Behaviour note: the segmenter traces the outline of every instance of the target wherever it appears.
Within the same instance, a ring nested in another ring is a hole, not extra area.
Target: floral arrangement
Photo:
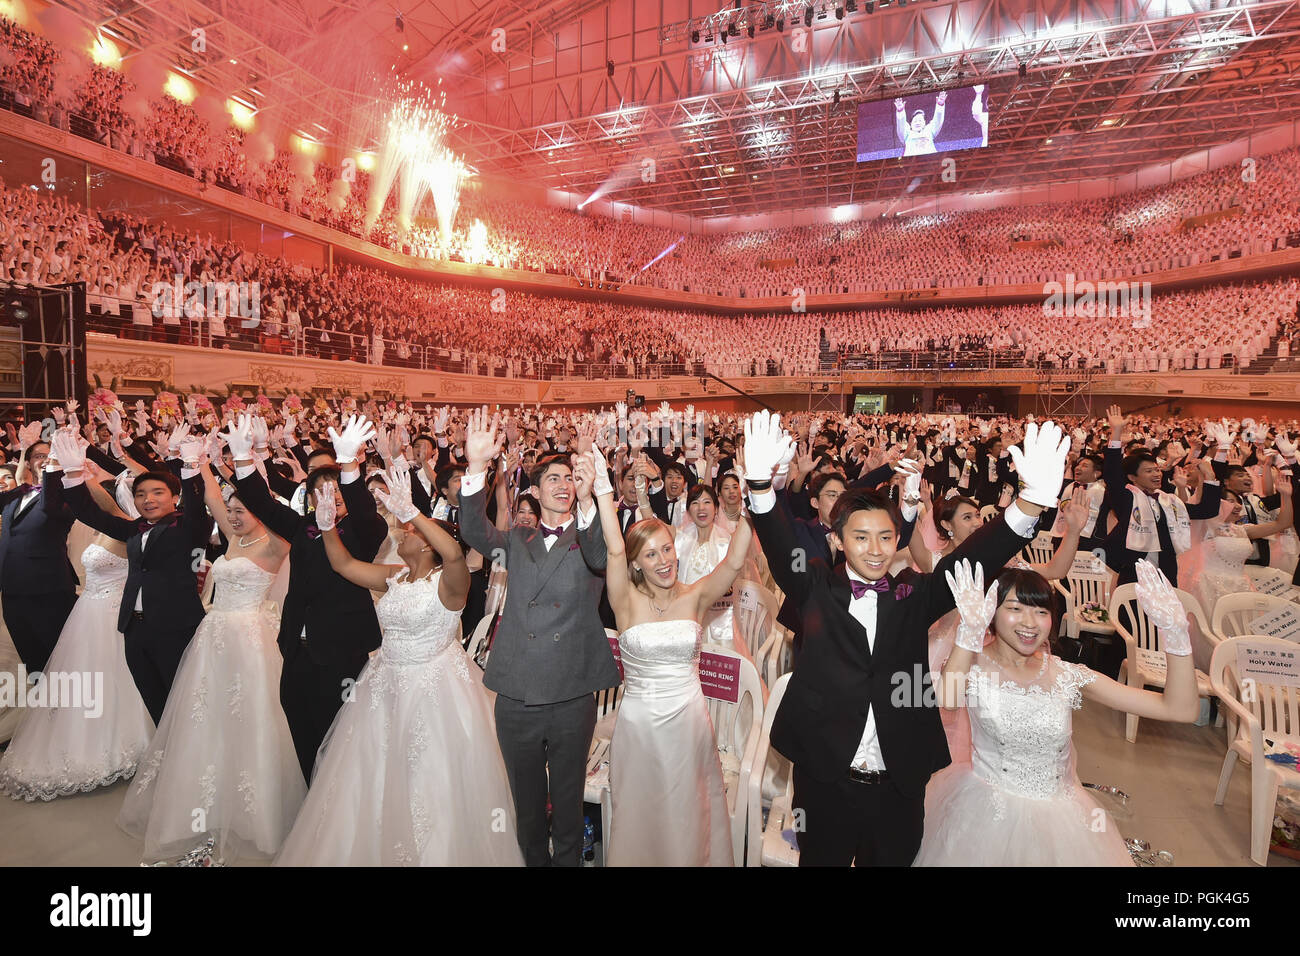
[[[165,427],[170,427],[180,422],[183,417],[183,409],[179,398],[174,392],[166,391],[159,391],[152,403],[152,416],[155,422]]]
[[[270,416],[274,411],[274,407],[269,398],[264,394],[259,394],[256,399],[256,406],[258,413],[265,417]]]
[[[115,409],[120,413],[124,414],[124,409],[118,396],[110,389],[101,386],[93,391],[88,399],[88,414],[92,421],[100,408]]]
[[[291,415],[300,416],[304,408],[302,400],[297,394],[290,394],[284,401],[282,405],[282,413],[286,416]]]
[[[1087,602],[1081,608],[1080,615],[1084,620],[1093,623],[1102,624],[1109,623],[1109,616],[1108,609],[1096,602]]]
[[[330,411],[329,403],[322,397],[317,397],[314,404],[314,410],[316,414],[321,416],[328,415]]]
[[[204,395],[195,393],[190,396],[190,399],[193,404],[195,414],[201,423],[205,425],[209,425],[213,423],[217,417],[216,409],[210,400]]]
[[[226,415],[238,414],[246,410],[245,404],[241,397],[232,394],[222,405],[222,412]]]

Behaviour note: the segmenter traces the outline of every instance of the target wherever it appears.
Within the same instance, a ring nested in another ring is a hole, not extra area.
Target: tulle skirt
[[[427,661],[397,664],[381,650],[369,660],[355,684],[353,697],[339,711],[318,754],[310,792],[276,862],[276,866],[523,866],[517,839],[514,806],[481,674],[455,640]]]
[[[72,608],[47,665],[45,688],[47,706],[28,707],[0,763],[0,788],[14,798],[52,800],[56,797],[94,790],[133,776],[155,729],[126,663],[123,638],[116,628],[121,593],[111,598],[80,597]],[[49,706],[56,691],[62,699],[57,706]]]
[[[926,792],[925,833],[914,866],[978,866],[989,867],[1056,866],[1133,866],[1132,859],[1114,822],[1075,779],[1053,798],[1037,799],[1012,793],[985,781],[969,766],[951,766],[932,778]]]
[[[307,791],[278,694],[282,660],[277,644],[278,617],[269,604],[239,611],[214,609],[205,617],[182,657],[161,721],[129,791],[117,823],[127,832],[144,839],[146,861],[179,858],[212,837],[216,842],[214,855],[228,863],[239,857],[270,858],[280,849]]]

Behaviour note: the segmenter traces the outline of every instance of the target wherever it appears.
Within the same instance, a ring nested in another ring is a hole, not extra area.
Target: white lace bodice
[[[92,543],[82,552],[82,563],[86,573],[86,579],[83,596],[96,600],[113,599],[120,601],[127,576],[129,563],[127,559],[116,555],[97,544]]]
[[[1072,711],[1082,706],[1081,690],[1097,676],[1086,667],[1052,658],[1043,676],[1026,685],[1002,679],[1008,675],[992,670],[996,665],[983,654],[979,660],[987,663],[988,671],[979,663],[972,665],[967,676],[967,709],[971,720],[972,760],[975,773],[996,788],[1020,796],[1046,800],[1072,784]]]
[[[1244,530],[1238,526],[1225,524],[1215,529],[1203,544],[1204,552],[1204,562],[1203,573],[1217,575],[1230,575],[1236,578],[1244,575],[1245,562],[1251,557],[1255,545],[1246,535]]]
[[[259,566],[250,559],[242,557],[230,558],[223,554],[213,564],[211,570],[215,583],[214,611],[233,612],[259,610],[266,599],[275,575]]]
[[[417,664],[429,661],[455,643],[461,611],[451,611],[444,606],[438,595],[440,572],[415,582],[404,580],[407,574],[404,570],[389,580],[387,591],[376,604],[376,611],[383,635],[380,653],[388,664]]]

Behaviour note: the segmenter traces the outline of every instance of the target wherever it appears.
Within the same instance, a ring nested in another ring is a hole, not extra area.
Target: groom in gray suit
[[[500,453],[504,435],[498,437],[499,414],[489,420],[487,406],[469,415],[464,445],[469,466],[460,486],[460,529],[465,542],[490,560],[500,561],[509,571],[506,605],[495,636],[484,679],[485,686],[497,693],[495,712],[497,733],[515,804],[518,838],[527,866],[578,866],[581,860],[586,763],[596,720],[595,691],[615,686],[620,678],[598,612],[606,558],[604,539],[595,512],[590,478],[575,480],[567,453],[542,457],[530,476],[541,503],[540,528],[516,527],[503,534],[486,519],[486,472]],[[547,794],[553,807],[549,831],[554,853],[548,848]],[[576,499],[579,519],[570,513]]]

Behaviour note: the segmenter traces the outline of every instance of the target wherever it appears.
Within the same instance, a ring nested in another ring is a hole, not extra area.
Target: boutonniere
[[[568,551],[578,550],[580,546],[578,542],[574,540],[571,544]]]
[[[913,589],[911,585],[907,583],[899,583],[894,588],[894,594],[895,600],[901,600],[905,599],[911,594]]]

